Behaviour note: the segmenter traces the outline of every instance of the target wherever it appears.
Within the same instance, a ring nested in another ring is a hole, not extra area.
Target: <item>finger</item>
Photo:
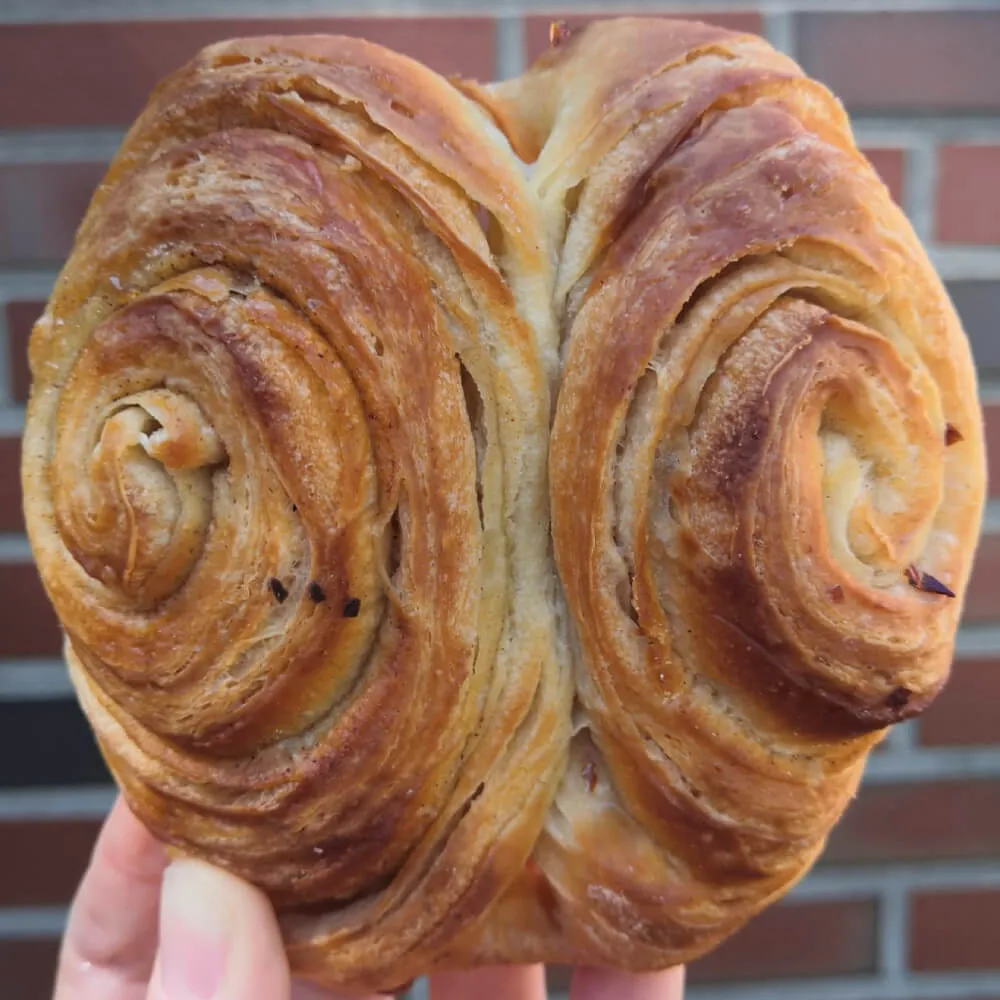
[[[294,981],[292,987],[291,1000],[390,1000],[383,995],[347,993],[323,989],[313,984],[302,981]]]
[[[183,860],[173,863],[165,872],[161,904],[159,948],[148,1000],[291,1000],[291,985],[288,964],[274,912],[267,898],[256,888],[219,869],[195,860]]]
[[[474,997],[489,1000],[546,1000],[545,967],[541,965],[521,966],[493,966],[467,971],[443,972],[430,977],[430,1000],[469,1000]]]
[[[110,813],[96,842],[91,861],[72,903],[60,953],[54,1000],[140,1000],[145,994],[155,954],[160,885],[167,858],[162,847],[119,799]]]
[[[606,1000],[610,998],[617,1000],[681,1000],[684,992],[684,967],[679,967],[662,972],[635,975],[599,968],[582,967],[575,970],[570,991],[570,1000]]]

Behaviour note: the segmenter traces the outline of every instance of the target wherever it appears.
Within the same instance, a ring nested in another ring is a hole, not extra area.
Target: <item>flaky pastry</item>
[[[218,864],[264,888],[278,908],[295,972],[341,988],[386,989],[434,969],[498,962],[589,962],[636,970],[660,969],[703,955],[803,876],[856,790],[867,754],[889,725],[922,711],[945,682],[980,522],[985,472],[974,366],[955,312],[906,220],[855,145],[838,101],[760,39],[694,23],[622,18],[564,37],[521,78],[495,85],[446,80],[411,60],[355,38],[258,38],[213,45],[157,88],[99,188],[29,348],[33,382],[22,470],[29,534],[45,586],[63,624],[71,677],[109,765],[137,816],[174,849]]]

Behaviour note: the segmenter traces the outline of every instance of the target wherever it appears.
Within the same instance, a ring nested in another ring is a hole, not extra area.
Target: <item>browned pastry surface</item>
[[[909,226],[855,146],[839,103],[759,39],[693,23],[619,19],[563,39],[521,78],[497,85],[450,81],[381,48],[348,38],[264,38],[214,45],[157,89],[99,189],[30,348],[33,386],[24,443],[28,529],[46,587],[66,630],[71,675],[109,763],[137,814],[164,840],[262,885],[280,909],[295,970],[327,984],[383,989],[435,968],[498,961],[599,962],[632,969],[658,969],[702,955],[805,873],[856,789],[866,755],[887,725],[922,711],[945,681],[982,512],[985,471],[974,370],[956,315]]]

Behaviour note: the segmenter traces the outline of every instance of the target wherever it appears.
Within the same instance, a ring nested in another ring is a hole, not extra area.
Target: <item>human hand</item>
[[[338,1000],[342,995],[292,980],[274,913],[265,896],[253,887],[213,867],[192,860],[169,864],[163,848],[119,800],[106,821],[72,906],[60,956],[53,1000]],[[430,977],[430,1000],[545,1000],[544,967],[537,965],[483,969]],[[578,969],[572,983],[570,1000],[680,1000],[683,992],[683,969],[637,977],[598,969]]]

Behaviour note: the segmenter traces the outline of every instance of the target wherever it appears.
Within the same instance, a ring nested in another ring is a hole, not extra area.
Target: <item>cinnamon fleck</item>
[[[964,440],[964,437],[958,429],[954,425],[947,423],[945,431],[945,442],[947,448]]]

